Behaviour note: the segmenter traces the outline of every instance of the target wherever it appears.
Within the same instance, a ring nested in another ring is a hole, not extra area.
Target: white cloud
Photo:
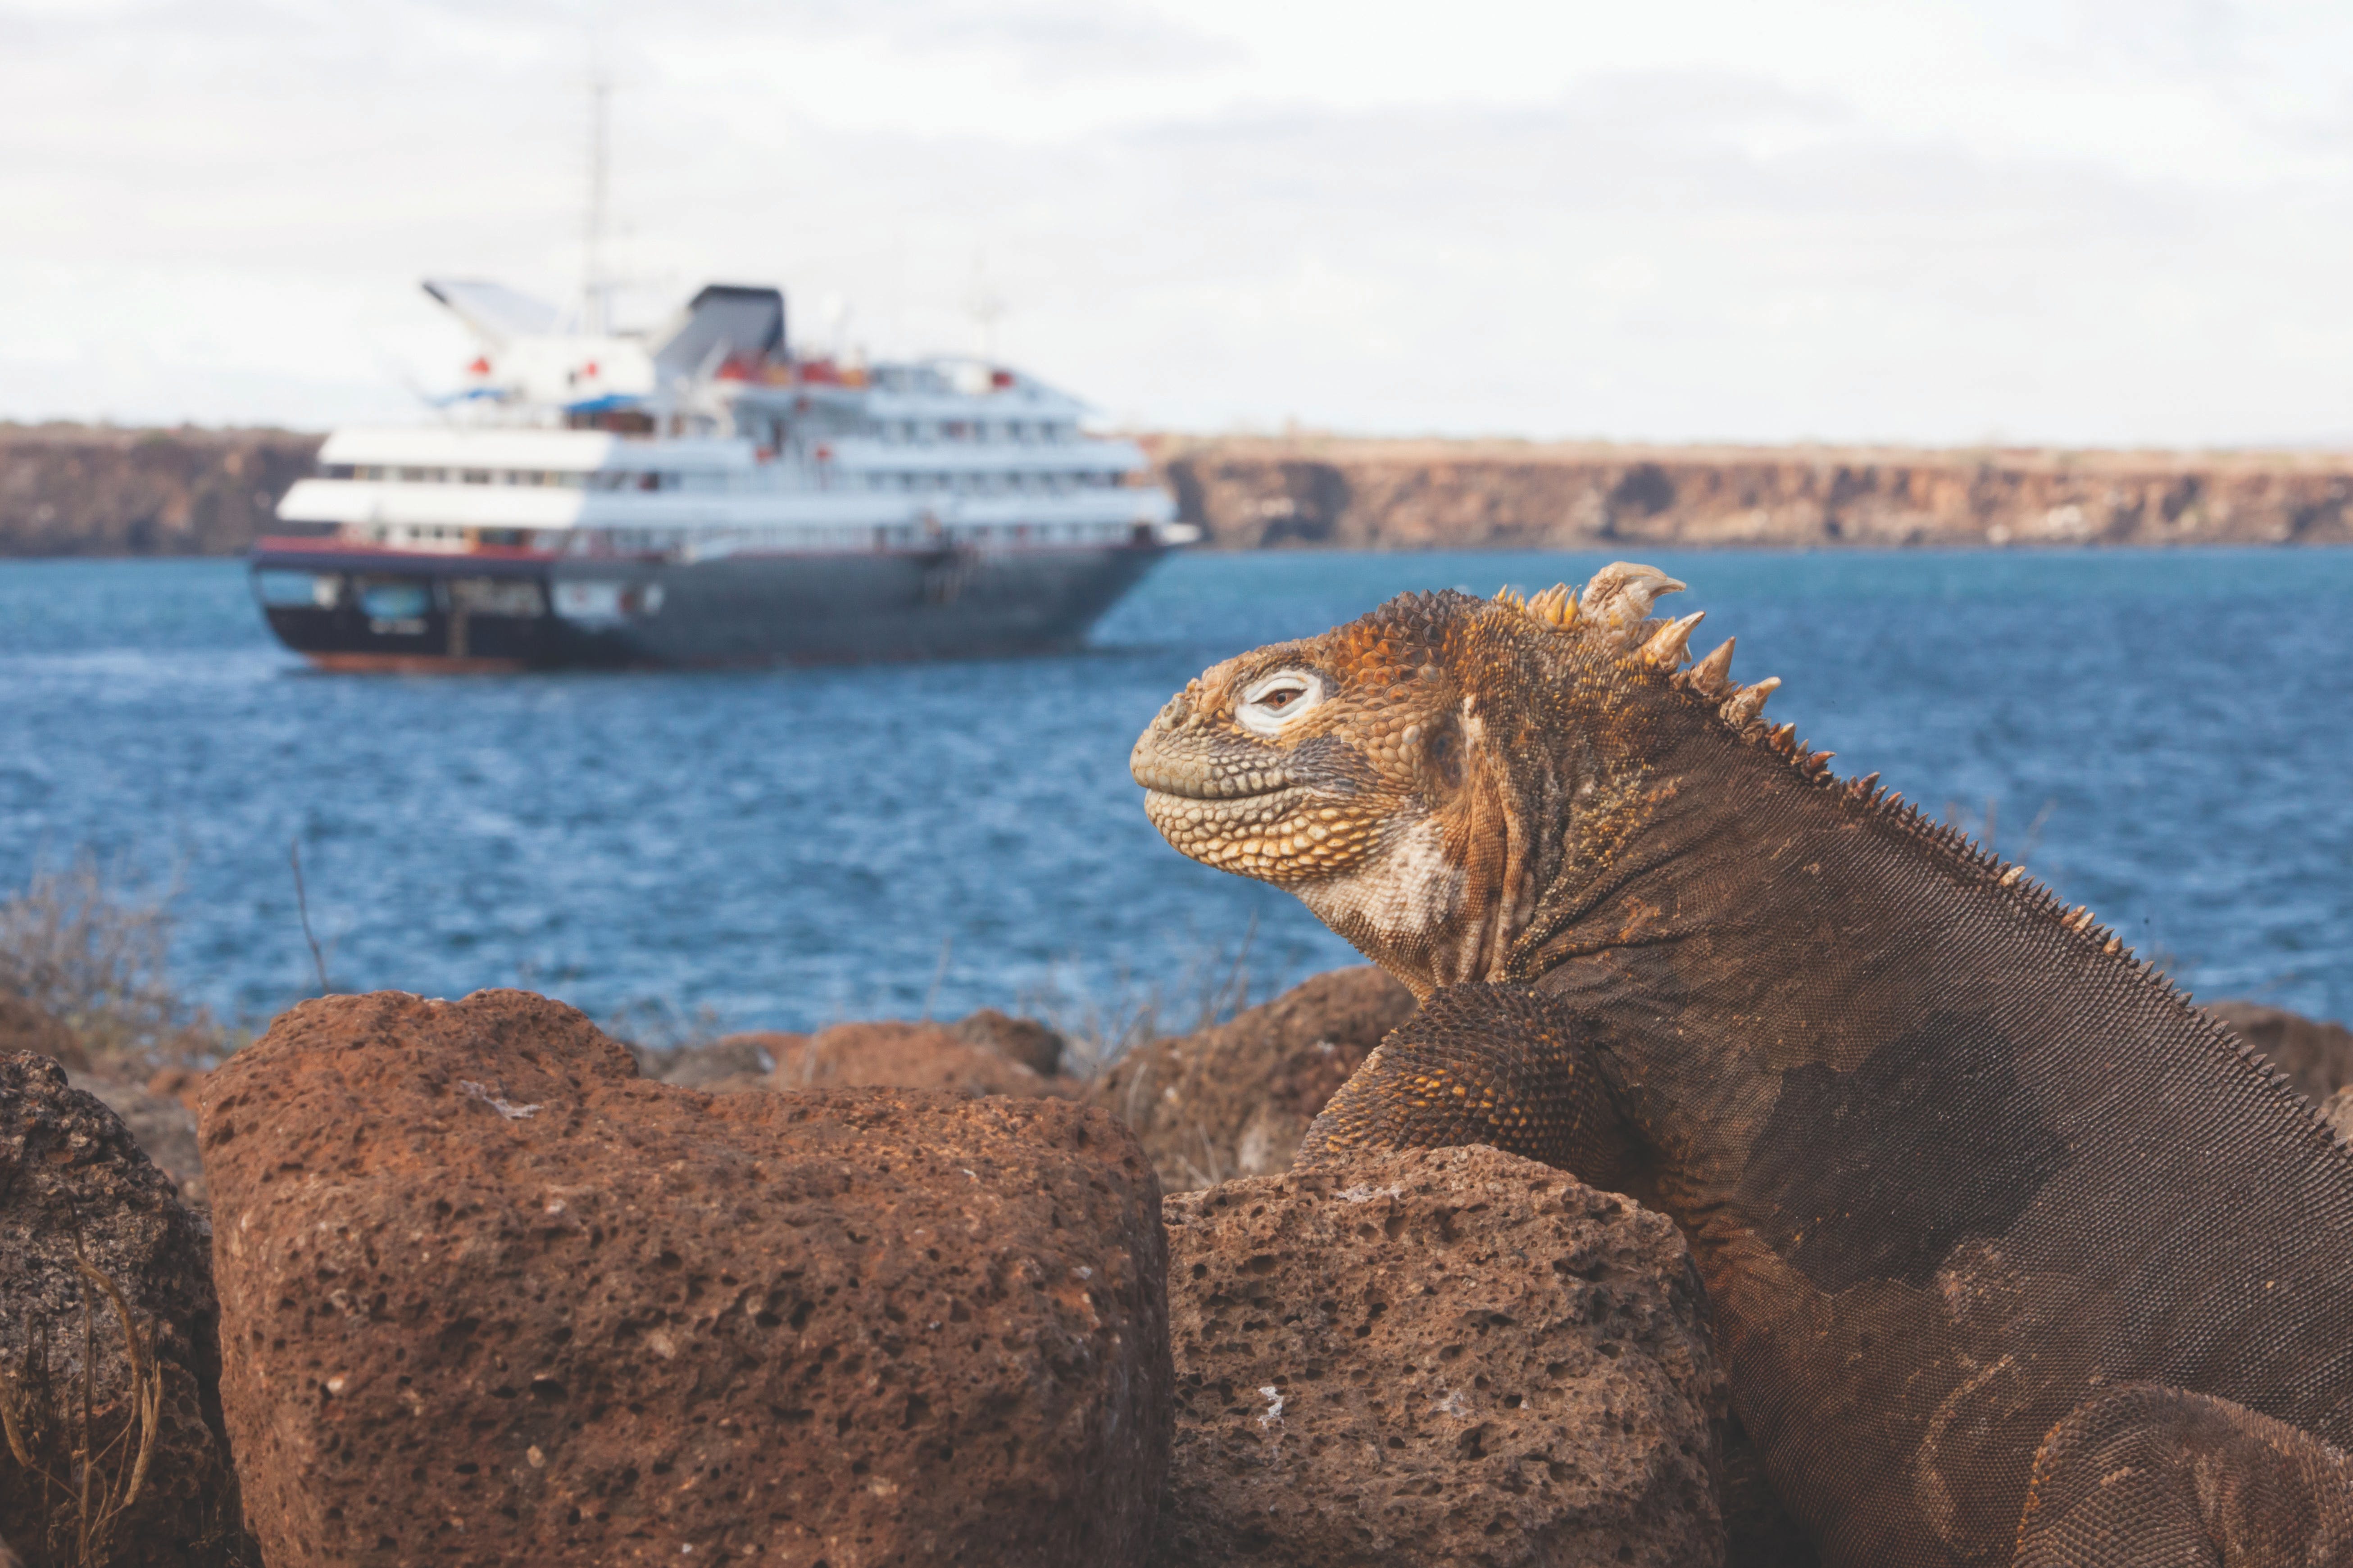
[[[1131,420],[1198,427],[1300,419],[1337,427],[1658,437],[2239,443],[2353,437],[2353,335],[2339,282],[2353,236],[2353,18],[2336,7],[2178,3],[1546,5],[1133,4],[694,0],[633,13],[511,1],[0,4],[0,414],[322,423],[413,408],[401,380],[448,381],[463,343],[415,289],[426,273],[480,273],[558,294],[575,278],[590,37],[615,78],[617,247],[641,316],[712,278],[783,281],[806,334],[828,294],[850,302],[845,333],[886,353],[965,344],[977,257],[1009,310],[997,336],[1006,353]]]

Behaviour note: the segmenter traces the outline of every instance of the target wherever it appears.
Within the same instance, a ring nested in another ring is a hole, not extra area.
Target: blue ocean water
[[[235,562],[0,563],[0,891],[88,849],[126,879],[174,890],[175,981],[221,1015],[255,1023],[316,987],[288,862],[297,840],[334,985],[447,994],[522,983],[608,1016],[632,1004],[708,1010],[727,1026],[813,1026],[836,1017],[958,1013],[1059,994],[1065,1014],[1162,994],[1173,1012],[1242,946],[1261,988],[1351,957],[1288,895],[1182,860],[1146,825],[1124,763],[1133,738],[1173,689],[1210,662],[1266,640],[1314,633],[1405,589],[1578,581],[1602,555],[1271,553],[1175,559],[1113,613],[1085,654],[1066,658],[752,673],[397,679],[313,675],[268,637]],[[1661,554],[1710,616],[1702,641],[1737,633],[1743,677],[1783,676],[1771,712],[1840,760],[1980,829],[1990,807],[1998,847],[2093,909],[2201,995],[2250,994],[2333,1017],[2353,1007],[2353,552]]]

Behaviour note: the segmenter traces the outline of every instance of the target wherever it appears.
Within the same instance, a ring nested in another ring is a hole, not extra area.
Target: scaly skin
[[[1310,1130],[1303,1163],[1351,1148],[1491,1142],[1631,1192],[1679,1220],[1708,1286],[1735,1405],[1778,1494],[1833,1564],[2353,1563],[2353,1500],[2339,1448],[2353,1433],[2353,1158],[2281,1079],[2092,921],[2000,862],[1757,718],[1773,684],[1732,688],[1729,646],[1684,669],[1691,624],[1646,618],[1671,578],[1620,563],[1573,596],[1408,595],[1324,637],[1262,648],[1211,668],[1163,709],[1131,760],[1153,821],[1180,851],[1284,887],[1423,999]]]

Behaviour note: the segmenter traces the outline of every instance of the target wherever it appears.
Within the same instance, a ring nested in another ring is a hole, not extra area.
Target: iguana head
[[[1265,647],[1210,668],[1166,705],[1134,746],[1130,763],[1153,822],[1176,848],[1207,864],[1292,889],[1331,927],[1421,994],[1446,984],[1505,976],[1512,947],[1576,837],[1606,839],[1642,809],[1645,716],[1667,692],[1698,614],[1671,623],[1647,619],[1653,600],[1685,585],[1650,566],[1620,563],[1601,569],[1578,595],[1562,585],[1525,599],[1507,592],[1490,601],[1456,592],[1403,595],[1322,637]],[[1725,679],[1731,644],[1675,679],[1741,726],[1754,718],[1773,681],[1734,694]]]

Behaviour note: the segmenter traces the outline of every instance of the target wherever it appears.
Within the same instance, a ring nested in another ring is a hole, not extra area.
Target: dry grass
[[[1261,984],[1250,967],[1258,927],[1255,916],[1230,958],[1222,948],[1201,950],[1188,963],[1182,977],[1172,986],[1156,982],[1143,985],[1123,971],[1108,997],[1066,991],[1050,969],[1044,984],[1018,994],[1014,1012],[1039,1019],[1065,1037],[1062,1071],[1090,1081],[1099,1078],[1133,1048],[1158,1038],[1192,1033],[1224,1022],[1250,1006]],[[1268,975],[1257,1001],[1266,1000],[1282,988],[1279,975]]]
[[[89,1262],[77,1245],[75,1265],[82,1281],[82,1352],[79,1385],[59,1397],[37,1346],[28,1348],[26,1364],[16,1374],[0,1371],[0,1431],[10,1457],[35,1480],[40,1497],[38,1518],[31,1522],[41,1539],[26,1544],[64,1568],[102,1568],[115,1561],[121,1524],[144,1489],[158,1436],[164,1380],[150,1333],[140,1329],[118,1284]],[[97,1409],[95,1381],[99,1340],[93,1297],[104,1299],[121,1334],[129,1372],[130,1398],[119,1415]],[[39,1457],[64,1449],[63,1473],[44,1466]]]
[[[659,1078],[689,1051],[713,1044],[730,1031],[720,1011],[707,1005],[688,1008],[662,999],[642,998],[621,1005],[598,1024],[603,1032],[627,1048],[637,1061],[641,1074]]]
[[[170,895],[141,892],[107,875],[93,856],[84,854],[65,869],[38,871],[23,890],[0,901],[0,992],[12,992],[27,999],[69,1029],[97,1070],[117,1078],[142,1079],[166,1066],[207,1067],[226,1054],[232,1042],[206,1013],[185,1005],[168,982],[167,961],[171,934]]]

